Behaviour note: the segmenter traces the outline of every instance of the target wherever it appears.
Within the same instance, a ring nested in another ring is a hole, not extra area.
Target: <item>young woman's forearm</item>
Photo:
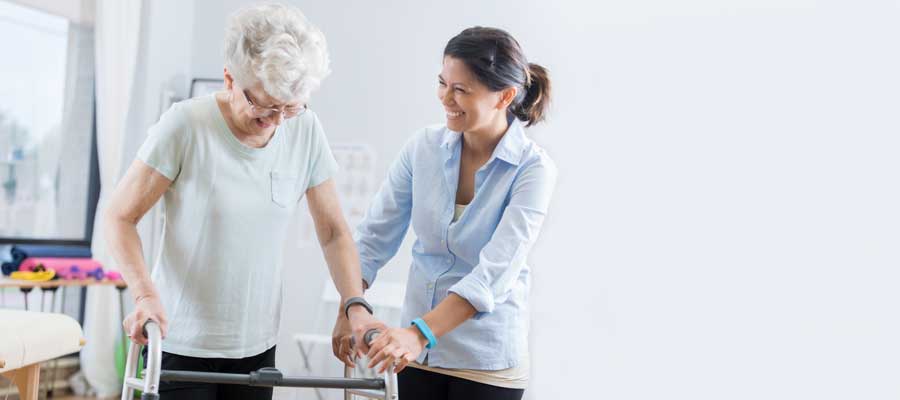
[[[476,314],[476,309],[466,300],[455,293],[451,293],[432,310],[424,315],[422,318],[426,323],[436,337],[440,337],[454,329]]]

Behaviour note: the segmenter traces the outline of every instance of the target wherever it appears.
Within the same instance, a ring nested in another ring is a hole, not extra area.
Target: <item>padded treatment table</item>
[[[0,374],[14,382],[17,387],[22,400],[38,400],[40,363],[49,360],[80,351],[85,343],[82,329],[74,319],[64,314],[34,312],[5,309],[0,309],[0,359]]]

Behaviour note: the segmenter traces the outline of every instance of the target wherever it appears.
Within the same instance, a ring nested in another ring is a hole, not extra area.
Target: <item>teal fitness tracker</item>
[[[415,325],[418,329],[428,341],[426,348],[429,349],[433,348],[437,343],[437,339],[431,330],[426,323],[422,318],[418,318],[412,321],[411,325]]]

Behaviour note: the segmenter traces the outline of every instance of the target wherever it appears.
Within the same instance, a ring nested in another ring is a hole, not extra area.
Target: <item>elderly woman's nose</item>
[[[284,120],[284,113],[279,111],[280,112],[274,112],[269,118],[272,122],[274,124],[279,127]]]
[[[267,115],[258,118],[268,124],[273,124],[279,127],[284,120],[283,113],[277,111],[272,111]]]

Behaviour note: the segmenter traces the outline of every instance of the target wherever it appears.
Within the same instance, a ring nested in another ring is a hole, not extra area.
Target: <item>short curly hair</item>
[[[307,102],[312,94],[330,73],[327,46],[323,33],[310,23],[298,8],[280,3],[267,2],[254,4],[240,9],[233,13],[226,29],[224,54],[225,66],[239,86],[248,87],[260,82],[267,94],[280,101],[291,101],[297,99]]]

